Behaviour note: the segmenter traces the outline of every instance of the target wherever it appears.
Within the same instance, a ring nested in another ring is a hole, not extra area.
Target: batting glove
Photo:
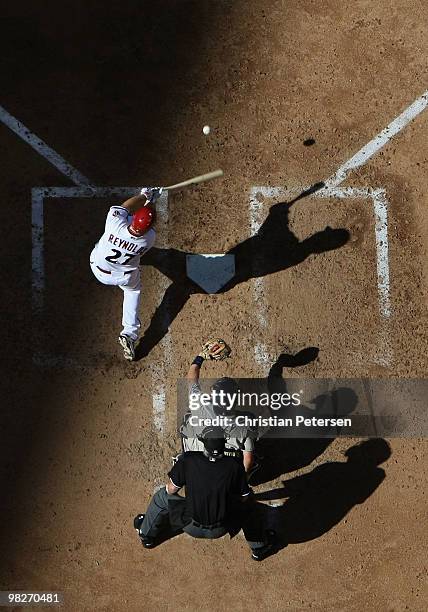
[[[147,203],[155,203],[158,198],[159,198],[163,191],[161,187],[144,187],[140,190],[140,194],[145,196],[147,200]]]

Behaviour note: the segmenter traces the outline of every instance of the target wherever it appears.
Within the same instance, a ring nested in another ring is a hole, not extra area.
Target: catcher
[[[249,478],[259,466],[254,462],[254,433],[248,428],[236,425],[233,421],[235,414],[226,401],[215,404],[201,404],[198,410],[198,417],[211,419],[217,416],[227,416],[231,424],[223,428],[226,440],[226,453],[242,457],[245,470]],[[202,392],[199,381],[201,366],[205,360],[223,361],[231,355],[231,349],[223,339],[212,339],[204,344],[201,351],[195,358],[190,366],[187,376],[189,383],[189,395],[194,401]],[[205,427],[192,425],[189,420],[192,413],[190,411],[185,414],[180,431],[184,451],[204,451],[203,431]],[[211,391],[216,392],[217,396],[223,391],[225,395],[239,392],[238,384],[231,378],[225,377],[217,380],[211,387]]]

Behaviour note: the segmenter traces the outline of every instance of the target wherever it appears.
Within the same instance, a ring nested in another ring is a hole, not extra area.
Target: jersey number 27
[[[110,262],[114,264],[124,265],[128,264],[131,259],[135,256],[135,253],[124,253],[125,260],[120,262],[117,260],[122,256],[122,252],[116,249],[112,249],[113,253],[114,254],[108,255],[110,256],[105,257],[106,261]]]

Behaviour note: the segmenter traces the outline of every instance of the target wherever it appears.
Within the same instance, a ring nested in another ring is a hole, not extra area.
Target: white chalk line
[[[162,383],[158,385],[158,392],[153,392],[152,408],[153,420],[154,426],[158,433],[162,435],[164,431],[165,427],[166,394],[165,384]]]
[[[268,370],[268,369],[272,364],[272,358],[268,351],[267,345],[262,342],[256,342],[254,348],[254,355],[256,363],[263,368],[264,372]]]
[[[32,147],[35,151],[55,167],[61,173],[77,185],[90,185],[90,180],[77,170],[41,139],[33,133],[23,124],[7,111],[4,107],[0,106],[0,121],[9,128],[19,137]]]
[[[31,208],[32,230],[32,308],[34,312],[42,308],[44,296],[45,276],[44,251],[44,211],[43,190],[33,188],[31,192]]]
[[[389,255],[388,228],[388,202],[385,189],[381,188],[335,188],[331,187],[314,193],[309,197],[334,198],[342,199],[351,198],[370,198],[373,204],[375,223],[376,258],[379,305],[379,310],[382,318],[387,319],[391,317],[390,284]],[[277,187],[256,186],[251,189],[251,194],[250,198],[254,199],[259,192],[264,198],[278,198],[282,197],[291,198],[296,196],[300,191],[296,189],[284,189]]]
[[[350,172],[363,165],[376,153],[394,136],[423,111],[428,106],[428,90],[388,125],[388,126],[344,164],[339,168],[335,175],[327,179],[324,195],[344,181]],[[387,234],[387,203],[385,195],[374,199],[376,225],[377,265],[381,310],[385,318],[390,317],[388,245]],[[90,181],[66,161],[0,105],[0,120],[50,162],[63,174],[68,177],[77,185],[89,185]],[[41,223],[43,227],[43,196],[36,190],[33,195],[32,219],[34,223],[33,236],[33,288],[33,295],[37,296],[37,302],[42,294],[38,290],[44,283],[43,240],[43,231],[37,231]],[[261,277],[254,280],[254,292],[256,297],[261,297],[264,293],[264,281]],[[251,215],[251,231],[257,233],[260,222],[256,217],[256,212],[260,212],[253,202],[253,209]],[[110,195],[116,195],[117,190],[129,188],[101,188],[104,194],[97,197],[104,197]],[[265,313],[261,312],[259,318],[261,325],[267,327],[267,308]],[[93,194],[98,190],[90,186],[89,190]],[[261,347],[259,355],[267,354]],[[64,193],[56,197],[68,197]],[[55,197],[53,194],[44,197]]]
[[[115,196],[120,197],[128,197],[139,192],[137,187],[103,187],[91,185],[91,181],[69,163],[60,155],[0,105],[0,121],[31,147],[78,187],[34,187],[31,192],[32,210],[32,303],[33,313],[43,309],[45,280],[44,241],[44,198],[81,198],[85,197],[98,198]],[[166,391],[165,386],[165,366],[169,364],[172,346],[169,331],[161,342],[164,355],[164,362],[161,373],[152,372],[153,385],[157,389],[153,396],[153,415],[155,428],[162,434],[165,424]],[[44,367],[55,367],[59,365],[74,369],[79,366],[72,360],[36,353],[33,357],[33,361],[36,365]],[[168,220],[168,195],[165,191],[160,201],[159,217],[167,224]],[[164,283],[161,289],[166,290],[168,283]]]
[[[370,198],[373,204],[375,224],[376,259],[379,311],[382,318],[386,320],[391,317],[390,279],[389,249],[388,226],[388,209],[389,203],[386,196],[386,192],[384,188],[368,189],[349,188],[343,189],[329,188],[321,192],[320,197],[355,198]]]
[[[138,193],[139,189],[135,187],[94,187],[36,187],[31,190],[32,222],[32,307],[34,314],[43,308],[44,300],[45,276],[44,245],[44,198],[101,198],[113,196],[118,197],[129,197]]]
[[[389,247],[388,228],[388,209],[389,203],[386,196],[386,190],[382,188],[349,188],[339,189],[331,187],[320,192],[320,197],[353,198],[370,198],[373,204],[375,225],[376,261],[379,308],[380,314],[383,319],[389,319],[391,315],[390,282]],[[316,197],[315,193],[312,197]]]
[[[170,329],[159,343],[162,353],[162,360],[154,362],[152,369],[153,416],[154,426],[160,436],[164,435],[166,423],[166,412],[167,398],[166,387],[167,369],[169,369],[171,364],[172,348],[172,341]],[[169,224],[168,193],[164,192],[158,201],[156,206],[158,230],[160,235],[159,246],[168,246],[169,232]],[[162,299],[170,284],[170,280],[162,275],[158,285],[160,298]]]
[[[253,300],[256,305],[255,313],[259,325],[262,330],[266,330],[268,323],[268,305],[265,292],[265,284],[263,276],[255,276],[251,280]],[[250,216],[250,236],[254,237],[259,231],[263,221],[263,202],[258,201],[258,192],[253,189],[250,192],[249,208]],[[270,358],[266,344],[263,342],[256,342],[254,346],[254,355],[256,363],[265,371],[269,366],[270,362]],[[257,274],[257,270],[253,271]]]
[[[256,277],[252,279],[252,282],[253,297],[258,306],[256,310],[256,315],[259,324],[263,329],[267,327],[267,305],[265,297],[264,284],[263,277]],[[263,221],[263,204],[258,201],[256,192],[250,191],[250,236],[254,237],[259,231]]]
[[[389,251],[388,228],[388,202],[385,190],[379,189],[372,197],[374,206],[375,224],[375,230],[377,257],[377,274],[379,301],[379,306],[381,314],[387,320],[391,315],[390,287]]]
[[[347,177],[349,173],[366,164],[374,155],[423,111],[428,107],[428,89],[398,116],[385,128],[348,160],[329,178],[325,182],[325,187],[309,197],[371,197],[374,206],[376,247],[377,257],[377,278],[380,315],[385,320],[389,319],[391,315],[389,257],[388,230],[388,203],[384,189],[362,189],[354,188],[336,189]],[[265,197],[275,198],[287,195],[296,196],[300,190],[276,187],[254,186],[250,192],[250,215],[251,235],[256,234],[260,226],[260,217],[262,206],[257,198],[258,191]],[[266,328],[268,312],[265,299],[264,277],[253,280],[253,296],[258,309],[262,313],[258,316],[261,327]],[[265,367],[268,354],[265,344],[261,343],[255,345],[255,355],[256,363]],[[385,354],[384,363],[388,364],[392,358],[392,349],[384,328],[382,332]]]
[[[339,168],[335,174],[325,181],[326,189],[336,187],[344,181],[349,173],[366,164],[369,159],[374,155],[396,135],[402,130],[428,106],[428,89],[408,107],[384,129]]]
[[[334,198],[343,199],[352,198],[371,199],[373,204],[375,223],[376,262],[379,311],[382,319],[387,320],[391,315],[389,258],[388,227],[388,202],[385,190],[381,188],[374,189],[370,188],[333,188],[323,189],[311,195],[311,197]],[[254,219],[254,200],[259,205],[256,209],[258,215],[260,211],[260,203],[257,199],[258,194],[267,199],[292,198],[299,194],[303,190],[263,186],[253,186],[250,193],[250,215],[252,223],[252,228],[256,226]],[[253,283],[253,293],[257,309],[263,313],[263,327],[267,327],[268,310],[265,295],[264,278],[260,276],[258,284]],[[269,353],[265,343],[257,342],[254,348],[255,362],[265,369],[270,360]],[[381,333],[383,348],[383,355],[375,360],[382,365],[390,364],[392,357],[392,350],[385,329]]]
[[[108,187],[99,187],[95,186],[90,188],[86,187],[41,187],[32,189],[32,301],[33,313],[43,308],[43,302],[45,282],[44,243],[44,198],[84,198],[129,197],[139,192],[139,188],[126,186]],[[154,426],[159,434],[163,434],[165,428],[166,414],[166,389],[165,385],[166,375],[165,369],[170,363],[172,352],[172,344],[169,331],[160,343],[163,353],[163,361],[159,367],[155,364],[151,367],[152,385],[152,409]],[[90,362],[86,365],[79,363],[72,359],[40,353],[34,353],[33,362],[37,367],[61,367],[69,369],[78,369],[84,367],[91,367]],[[160,224],[168,225],[168,195],[166,191],[159,201],[157,209]],[[161,297],[170,281],[163,278],[159,288]],[[167,241],[167,234],[162,237]]]

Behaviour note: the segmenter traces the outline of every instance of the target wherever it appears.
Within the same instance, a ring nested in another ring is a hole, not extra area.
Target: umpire
[[[248,485],[245,471],[242,463],[234,458],[224,455],[225,443],[223,430],[218,427],[205,428],[203,435],[204,452],[189,451],[181,455],[179,459],[168,474],[170,481],[153,496],[146,513],[137,515],[134,520],[134,525],[145,548],[152,548],[167,530],[172,528],[181,529],[192,537],[214,539],[219,538],[227,534],[234,535],[242,528],[252,553],[252,559],[263,560],[273,548],[274,532],[263,529],[254,516],[255,503],[251,499],[251,490]],[[185,485],[187,496],[183,497],[177,493]]]

